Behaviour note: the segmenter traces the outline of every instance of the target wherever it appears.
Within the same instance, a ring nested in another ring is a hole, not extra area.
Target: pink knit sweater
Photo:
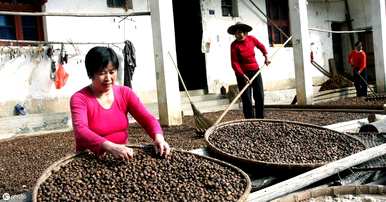
[[[103,108],[99,103],[89,87],[85,87],[74,94],[71,98],[70,103],[73,127],[75,136],[76,147],[76,151],[88,149],[98,155],[102,154],[104,152],[101,146],[103,142],[108,141],[119,144],[124,144],[128,143],[128,120],[127,115],[129,112],[145,130],[154,141],[156,133],[162,134],[162,130],[159,123],[153,115],[151,115],[136,95],[130,88],[123,86],[113,86],[114,100],[112,106],[108,109]]]

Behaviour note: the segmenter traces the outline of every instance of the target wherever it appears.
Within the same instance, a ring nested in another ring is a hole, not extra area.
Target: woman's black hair
[[[357,41],[355,44],[355,47],[362,46],[362,45],[361,41]]]
[[[85,57],[85,64],[87,72],[88,77],[91,79],[97,72],[101,71],[111,62],[115,70],[117,70],[119,66],[119,61],[117,56],[114,50],[108,47],[106,47],[96,46],[89,50]]]

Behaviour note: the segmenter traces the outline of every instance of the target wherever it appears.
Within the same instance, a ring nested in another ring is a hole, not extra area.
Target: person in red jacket
[[[362,49],[362,43],[359,41],[355,43],[355,50],[351,51],[350,55],[349,53],[348,61],[352,66],[353,75],[354,79],[354,85],[356,89],[357,98],[358,97],[366,97],[367,95],[367,81],[366,54]]]
[[[238,22],[228,28],[227,32],[232,35],[234,35],[236,39],[232,43],[230,48],[231,50],[231,64],[234,71],[236,75],[237,82],[239,90],[243,89],[246,84],[250,82],[250,79],[259,71],[259,66],[256,60],[255,53],[255,47],[259,49],[265,58],[265,63],[267,66],[270,62],[267,56],[267,51],[264,45],[258,40],[253,36],[247,34],[253,29],[249,25]],[[241,96],[243,107],[243,111],[245,119],[254,118],[264,118],[264,92],[262,79],[260,73],[248,88]],[[252,92],[255,103],[255,110],[253,110],[252,99]]]

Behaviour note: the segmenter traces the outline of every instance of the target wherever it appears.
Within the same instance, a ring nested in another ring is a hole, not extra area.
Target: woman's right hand
[[[249,83],[250,81],[249,77],[248,76],[244,74],[243,76],[246,83]]]
[[[133,158],[133,151],[132,149],[127,147],[124,145],[116,144],[109,141],[105,141],[102,145],[102,148],[106,151],[110,153],[114,156],[114,158],[122,160],[129,160]]]

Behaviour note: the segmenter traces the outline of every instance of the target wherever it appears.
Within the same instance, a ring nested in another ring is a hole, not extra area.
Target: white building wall
[[[353,19],[352,23],[353,27],[353,29],[362,29],[371,27],[373,23],[371,20],[371,12],[372,14],[371,7],[371,1],[367,0],[348,0],[350,11],[351,18]]]
[[[49,16],[46,18],[47,26],[47,41],[54,41],[104,42],[121,42],[129,40],[133,43],[136,50],[136,60],[137,64],[132,83],[133,89],[145,100],[149,102],[156,100],[156,91],[154,63],[151,24],[150,16],[130,16],[123,20],[123,17],[55,17]],[[120,8],[107,8],[106,1],[102,0],[73,1],[71,0],[51,0],[46,5],[46,12],[53,12],[125,12]],[[88,82],[88,78],[84,76],[85,70],[83,62],[82,64],[72,66],[67,64],[69,70],[75,66],[77,66],[75,71],[69,76],[79,82],[69,82],[68,86],[69,90],[67,95],[73,93],[74,91]],[[149,11],[147,1],[140,1],[138,0],[133,2],[134,11]],[[82,59],[90,48],[96,45],[77,45],[81,52],[78,58]],[[118,47],[110,45],[122,59],[122,49],[125,44],[119,44]],[[123,62],[121,59],[121,71]],[[103,46],[107,45],[98,44]]]
[[[26,104],[30,113],[34,113],[41,112],[49,99],[54,101],[61,100],[65,103],[74,92],[91,83],[87,76],[84,64],[84,59],[85,55],[89,49],[95,46],[109,46],[114,49],[121,59],[121,71],[123,66],[122,53],[123,43],[115,45],[100,44],[82,45],[65,45],[65,50],[70,56],[67,64],[64,65],[65,70],[69,75],[68,80],[64,87],[60,89],[56,89],[54,83],[50,78],[50,68],[51,62],[45,54],[42,54],[43,57],[32,57],[28,54],[23,54],[12,59],[7,58],[5,54],[2,54],[0,65],[0,91],[4,92],[0,99],[0,104],[3,108],[7,108],[4,113],[0,113],[0,115],[12,112],[14,103]],[[70,17],[48,16],[45,19],[46,41],[71,42],[122,42],[126,40],[132,41],[136,50],[137,65],[132,83],[134,89],[145,102],[156,102],[156,90],[151,23],[150,16],[131,16],[122,21],[123,17]],[[80,1],[66,0],[50,0],[44,6],[45,12],[94,13],[123,13],[125,9],[119,8],[107,8],[106,0],[84,0]],[[147,1],[134,0],[134,11],[148,11]],[[57,56],[59,53],[60,45],[54,45],[55,50],[53,59],[57,62]],[[65,104],[59,111],[67,111],[68,109]],[[30,102],[39,102],[38,106]]]
[[[309,27],[318,29],[323,30],[331,30],[331,22],[335,21],[337,22],[345,20],[345,9],[343,1],[332,1],[326,4],[326,1],[315,0],[313,1],[309,1],[308,7],[308,11]],[[329,65],[328,60],[333,57],[332,33],[324,32],[309,30],[310,37],[311,49],[313,52],[315,61],[329,71]]]
[[[209,92],[217,92],[221,85],[229,85],[236,84],[236,80],[230,62],[230,45],[234,38],[226,32],[227,28],[236,22],[240,21],[251,25],[254,29],[249,33],[259,39],[267,48],[270,56],[279,48],[269,46],[267,26],[265,17],[259,13],[249,0],[238,0],[239,17],[223,17],[221,13],[221,1],[201,1],[202,5],[203,32],[203,50],[206,54],[206,59],[208,80]],[[294,68],[292,48],[282,48],[272,60],[271,66],[262,71],[264,86],[265,90],[293,88],[295,84]],[[310,27],[328,30],[331,30],[331,21],[344,21],[344,6],[343,1],[333,1],[329,3],[325,1],[310,1],[308,5],[309,19],[309,23]],[[332,41],[331,34],[320,32],[310,31],[310,41],[314,43],[312,47],[316,61],[328,70],[328,59],[333,58]],[[266,9],[265,0],[254,0],[255,4],[266,13]],[[312,71],[312,75],[317,82],[320,79],[325,80],[321,73],[316,69]],[[264,59],[260,53],[256,50],[256,56],[259,64],[263,64]],[[209,15],[209,10],[215,10],[215,15]],[[208,43],[210,43],[210,48],[209,48]]]
[[[150,16],[136,16],[128,17],[120,23],[121,17],[62,17],[46,16],[46,37],[48,41],[101,42],[122,42],[126,40],[132,41],[136,49],[137,66],[133,80],[133,87],[145,103],[156,102],[156,84]],[[50,65],[48,58],[37,58],[26,56],[17,57],[11,60],[4,58],[0,59],[0,91],[4,92],[0,98],[0,104],[4,109],[4,103],[8,102],[23,103],[30,99],[64,99],[66,102],[70,95],[90,82],[86,74],[84,63],[84,57],[88,50],[96,45],[65,45],[65,49],[70,56],[69,63],[64,66],[69,75],[68,83],[60,90],[55,89],[54,83],[49,79]],[[268,35],[266,20],[248,0],[238,0],[239,18],[223,17],[221,11],[221,1],[207,0],[202,0],[201,5],[203,32],[202,50],[205,54],[209,93],[219,93],[220,86],[236,84],[236,79],[230,64],[230,44],[235,38],[227,33],[227,27],[239,21],[249,24],[254,28],[249,34],[256,36],[268,49],[269,55],[273,54],[278,48],[269,46]],[[272,60],[271,65],[262,72],[265,90],[292,88],[295,86],[295,81],[292,48],[282,48]],[[308,0],[309,27],[331,30],[331,21],[345,21],[344,1]],[[49,0],[45,5],[45,12],[124,12],[122,8],[107,8],[105,0],[84,0],[80,1],[66,0]],[[328,59],[333,57],[332,42],[331,34],[320,32],[310,31],[310,39],[313,44],[315,60],[328,70]],[[354,28],[364,28],[371,24],[370,19],[369,3],[365,0],[349,0],[351,14]],[[149,11],[148,1],[134,0],[134,11]],[[326,79],[316,69],[311,73],[314,80],[319,78]],[[265,0],[253,0],[265,13]],[[29,109],[38,111],[48,107],[42,103]],[[264,59],[258,50],[256,56],[259,64],[263,64]],[[111,46],[121,57],[122,43],[119,47]],[[10,106],[6,106],[9,111],[13,111]],[[213,16],[209,11],[214,10]],[[60,48],[59,44],[54,48]]]
[[[266,20],[253,6],[248,0],[242,0],[238,1],[239,17],[223,17],[221,10],[221,1],[201,1],[201,8],[203,24],[203,39],[202,48],[205,53],[206,58],[207,76],[209,92],[217,93],[222,85],[228,86],[229,85],[236,84],[236,79],[230,63],[230,45],[234,39],[234,36],[227,34],[227,28],[239,21],[248,24],[254,28],[249,34],[253,35],[256,37],[267,47],[269,54],[272,54],[276,48],[269,48],[268,33],[266,24]],[[282,58],[278,60],[273,58],[271,66],[263,70],[262,73],[264,84],[266,89],[276,88],[277,81],[284,79],[294,79],[292,56],[292,48],[283,48],[277,55],[275,58]],[[262,65],[264,62],[264,58],[260,52],[256,51],[257,62]],[[265,13],[265,1],[263,0],[254,1]],[[215,11],[213,15],[210,14],[210,9]]]

